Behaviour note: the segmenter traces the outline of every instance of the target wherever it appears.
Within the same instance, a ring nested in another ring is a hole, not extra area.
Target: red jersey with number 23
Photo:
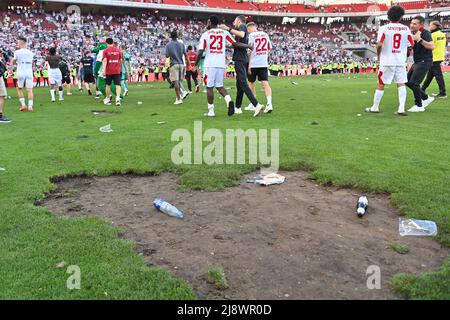
[[[217,28],[213,28],[202,34],[199,45],[199,49],[204,51],[206,54],[204,64],[204,68],[221,68],[225,69],[226,65],[226,45],[228,44],[232,45],[236,42],[228,31]]]
[[[118,48],[114,47],[109,47],[103,51],[103,59],[107,59],[107,62],[105,71],[105,75],[116,75],[121,74],[121,65],[122,53]]]
[[[378,33],[377,41],[382,43],[382,50],[380,56],[380,66],[404,66],[407,58],[407,53],[408,47],[414,46],[414,43],[410,29],[406,26],[402,24],[398,23],[390,23],[380,27]]]

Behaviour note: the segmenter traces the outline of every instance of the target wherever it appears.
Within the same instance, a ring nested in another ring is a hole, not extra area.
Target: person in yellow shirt
[[[439,94],[432,94],[437,98],[447,98],[444,78],[442,73],[441,64],[445,59],[446,48],[447,42],[445,33],[441,31],[442,27],[441,23],[438,21],[431,21],[429,25],[429,29],[432,35],[432,39],[434,43],[435,47],[433,51],[433,63],[429,70],[425,81],[422,86],[422,90],[425,91],[431,83],[435,77],[439,87]]]

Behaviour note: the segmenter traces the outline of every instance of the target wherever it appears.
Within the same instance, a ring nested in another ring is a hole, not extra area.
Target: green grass
[[[207,272],[206,277],[208,282],[214,284],[215,288],[219,290],[224,290],[230,287],[229,286],[223,267],[210,267]]]
[[[391,243],[391,249],[400,254],[405,254],[409,252],[410,251],[408,245],[400,242],[399,241],[395,241]]]
[[[146,84],[142,86],[132,86],[130,96],[124,101],[122,112],[111,115],[93,115],[92,110],[115,110],[88,96],[76,93],[62,104],[50,104],[48,88],[36,90],[35,113],[19,113],[15,91],[9,90],[14,99],[6,101],[6,115],[15,122],[0,126],[0,166],[7,170],[0,173],[0,298],[80,298],[95,299],[142,298],[147,299],[196,298],[189,285],[172,277],[169,273],[145,265],[144,260],[133,252],[133,244],[118,237],[120,231],[98,218],[61,218],[32,203],[54,187],[48,178],[81,174],[106,176],[115,173],[157,173],[170,170],[181,175],[181,190],[192,189],[219,190],[236,184],[244,173],[255,169],[256,165],[224,166],[176,166],[170,161],[171,149],[176,143],[170,141],[172,131],[180,127],[193,131],[193,120],[203,120],[203,129],[217,128],[223,131],[227,128],[280,128],[280,158],[282,170],[311,169],[311,175],[322,183],[356,187],[366,191],[390,193],[394,205],[402,209],[412,218],[436,220],[439,230],[437,241],[450,246],[450,133],[448,126],[450,111],[448,100],[440,100],[433,103],[427,112],[399,118],[393,115],[397,105],[395,86],[387,88],[382,104],[382,114],[363,114],[363,108],[371,105],[376,81],[374,76],[360,75],[357,79],[338,76],[309,77],[295,80],[300,84],[295,86],[287,79],[272,79],[275,112],[255,119],[249,114],[227,118],[223,100],[216,100],[217,118],[203,119],[206,103],[204,94],[193,95],[181,106],[172,105],[174,96],[165,84]],[[396,289],[413,298],[430,297],[450,299],[449,285],[450,271],[448,263],[438,272],[397,282]],[[54,267],[61,261],[81,267],[81,290],[66,290],[67,269]],[[110,123],[114,131],[110,133],[99,133],[99,128]],[[412,94],[408,90],[408,106],[413,105]],[[227,86],[233,87],[234,81],[227,81]],[[429,92],[437,92],[434,83]],[[258,94],[261,98],[264,94],[258,87]],[[158,126],[159,120],[167,123]]]

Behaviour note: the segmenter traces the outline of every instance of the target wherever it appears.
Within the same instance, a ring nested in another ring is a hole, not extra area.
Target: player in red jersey
[[[107,38],[106,42],[108,46],[103,52],[103,58],[102,62],[103,70],[103,74],[105,75],[106,89],[106,97],[104,100],[104,105],[111,105],[112,96],[111,93],[111,85],[113,81],[116,89],[116,106],[121,106],[121,100],[120,96],[121,92],[121,75],[122,67],[125,67],[124,64],[122,53],[118,48],[114,46],[114,42],[112,38]]]
[[[190,44],[187,49],[187,54],[190,64],[189,68],[188,66],[187,68],[186,77],[189,92],[192,93],[192,91],[191,78],[192,78],[196,87],[196,93],[200,92],[199,91],[198,76],[198,68],[194,65],[197,59],[197,54],[193,49],[193,48]]]

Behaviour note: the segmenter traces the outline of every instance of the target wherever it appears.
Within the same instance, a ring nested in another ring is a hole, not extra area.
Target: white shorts
[[[55,68],[53,69],[49,69],[49,81],[50,85],[54,85],[61,86],[62,84],[62,74],[59,68]]]
[[[408,82],[407,75],[406,67],[404,66],[380,66],[378,73],[378,80],[379,84],[391,84],[393,81],[398,84],[404,84]]]
[[[34,87],[33,80],[33,75],[18,75],[18,80],[17,84],[18,88],[23,89],[21,88],[31,89]]]
[[[221,68],[207,67],[206,69],[205,67],[206,83],[206,87],[210,88],[214,87],[218,88],[223,87],[225,68]]]

